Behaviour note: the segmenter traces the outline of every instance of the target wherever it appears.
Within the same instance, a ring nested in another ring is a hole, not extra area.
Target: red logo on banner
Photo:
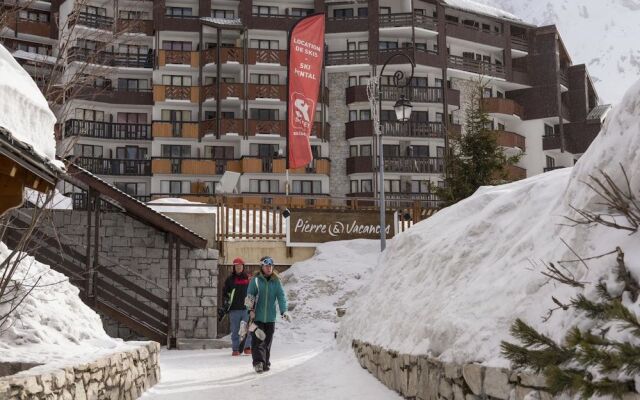
[[[288,168],[295,169],[307,165],[313,160],[310,143],[310,136],[313,125],[317,101],[319,93],[324,53],[324,40],[325,20],[324,13],[319,13],[301,19],[292,29],[290,33],[288,73],[289,84],[288,99]]]

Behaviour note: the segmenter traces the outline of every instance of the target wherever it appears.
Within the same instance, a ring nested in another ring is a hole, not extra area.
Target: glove
[[[288,311],[282,314],[282,318],[288,322],[291,322],[292,320],[292,318],[289,312]]]

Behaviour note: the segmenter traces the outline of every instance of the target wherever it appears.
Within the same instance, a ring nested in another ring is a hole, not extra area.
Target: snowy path
[[[251,356],[231,357],[228,350],[188,351],[164,351],[161,355],[162,381],[145,394],[141,399],[176,400],[249,399],[254,400],[323,399],[342,400],[364,398],[374,400],[391,399],[396,400],[402,398],[385,387],[365,370],[361,368],[353,356],[338,349],[332,344],[325,346],[302,344],[294,346],[274,343],[271,370],[259,376],[251,369]]]

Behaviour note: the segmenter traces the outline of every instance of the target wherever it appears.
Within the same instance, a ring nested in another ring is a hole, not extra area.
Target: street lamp
[[[380,118],[382,111],[382,90],[381,81],[385,69],[391,60],[397,57],[405,58],[411,65],[411,75],[403,82],[405,73],[399,70],[394,73],[393,78],[393,85],[400,89],[408,86],[413,77],[415,66],[414,61],[407,55],[403,53],[396,53],[386,60],[378,76],[378,95],[379,111],[375,117],[378,128],[375,132],[379,133],[378,142],[378,151],[379,163],[378,167],[379,175],[380,218],[380,237],[381,251],[384,251],[386,247],[386,210],[384,186],[384,164],[383,151],[382,128]],[[404,95],[400,95],[400,97],[393,106],[398,122],[407,122],[411,116],[412,106],[409,100]]]

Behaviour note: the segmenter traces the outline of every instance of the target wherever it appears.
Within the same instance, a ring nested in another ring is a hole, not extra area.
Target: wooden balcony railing
[[[444,126],[441,122],[419,122],[411,121],[403,123],[395,121],[381,121],[383,135],[387,136],[400,137],[433,138],[444,138],[445,131]],[[373,135],[373,121],[369,120],[364,120],[360,121],[351,121],[346,124],[346,138],[350,139],[358,137],[369,137]]]
[[[501,130],[496,131],[497,135],[497,139],[498,145],[509,148],[516,148],[520,149],[525,152],[526,148],[526,139],[525,137],[514,132],[507,131]]]
[[[243,99],[244,97],[244,89],[242,83],[220,83],[220,100],[230,99],[228,98]],[[203,87],[203,100],[216,99],[217,84],[210,84]]]
[[[339,65],[362,64],[369,64],[369,50],[350,50],[348,51],[335,51],[326,53],[326,65]]]
[[[145,124],[113,123],[97,121],[86,121],[73,119],[65,122],[65,136],[79,136],[103,139],[130,140],[151,140],[151,124]]]
[[[75,15],[72,15],[70,18],[69,24],[72,25],[76,24],[93,28],[107,30],[111,30],[113,27],[113,23],[114,19],[112,17],[102,16],[90,13],[84,12],[79,12]]]
[[[244,64],[244,58],[243,49],[238,47],[221,47],[220,52],[221,64],[230,63],[235,63]],[[203,65],[212,64],[217,62],[217,48],[211,48],[202,51],[201,57]]]
[[[263,49],[256,49],[250,48],[248,51],[249,64],[255,65],[256,64],[278,64],[282,66],[285,66],[287,62],[287,50]]]
[[[347,158],[346,163],[347,174],[364,173],[369,173],[373,172],[372,156],[356,156]]]
[[[73,47],[68,50],[67,58],[69,62],[77,61],[100,65],[120,67],[143,68],[153,68],[154,64],[154,54],[151,49],[147,54],[133,53],[118,53],[107,51],[88,49],[77,47]]]
[[[526,38],[527,37],[521,36],[511,36],[510,39],[512,49],[514,49],[524,51],[528,51],[528,42]]]
[[[116,29],[118,33],[141,33],[151,37],[154,33],[153,20],[145,20],[125,19],[119,18],[116,22]]]
[[[524,179],[527,177],[526,169],[513,165],[508,165],[507,168],[507,179],[512,181]]]
[[[391,14],[379,14],[379,24],[380,28],[395,27],[409,27],[414,25],[421,28],[432,30],[436,30],[436,20],[435,18],[417,13],[395,13]]]
[[[496,47],[500,47],[504,45],[504,36],[502,32],[497,32],[492,29],[485,29],[479,24],[475,25],[471,25],[460,22],[448,21],[446,23],[447,35],[453,37],[469,41],[488,45]]]
[[[196,86],[176,86],[154,85],[153,91],[155,103],[170,100],[175,100],[188,101],[192,103],[198,103],[200,99],[199,97],[200,87]]]
[[[230,160],[222,159],[188,158],[176,158],[154,157],[152,160],[152,174],[173,174],[196,175],[222,175],[226,170],[227,162]]]
[[[164,66],[168,64],[183,65],[188,65],[194,68],[198,68],[200,60],[200,53],[195,51],[162,50],[158,50],[158,62],[159,66]]]
[[[92,173],[100,175],[121,175],[144,176],[151,176],[151,160],[140,160],[97,158],[85,157],[79,157],[74,160],[76,164]]]
[[[369,20],[368,16],[359,16],[355,16],[345,17],[327,17],[326,24],[326,33],[351,32],[364,31],[368,31],[369,27]]]
[[[152,125],[152,135],[154,138],[159,137],[177,137],[193,139],[199,139],[199,123],[197,122],[164,121],[154,121]]]
[[[505,98],[483,98],[481,102],[482,104],[483,111],[487,113],[492,113],[508,115],[512,116],[514,115],[520,118],[524,118],[524,108],[518,103],[514,100]]]
[[[426,157],[384,157],[385,171],[403,173],[444,173],[444,158]]]
[[[256,120],[250,119],[248,122],[248,130],[247,134],[251,136],[255,136],[257,134],[270,134],[282,136],[285,136],[286,132],[286,121],[282,120]]]
[[[220,119],[221,130],[220,135],[229,134],[244,135],[244,121],[241,119]],[[200,125],[201,133],[202,136],[209,135],[216,135],[217,129],[217,120],[212,119],[210,120],[202,121]]]
[[[505,74],[504,66],[500,65],[468,58],[458,57],[460,56],[449,55],[448,60],[448,64],[449,68],[453,68],[484,75],[490,75],[504,78]]]

